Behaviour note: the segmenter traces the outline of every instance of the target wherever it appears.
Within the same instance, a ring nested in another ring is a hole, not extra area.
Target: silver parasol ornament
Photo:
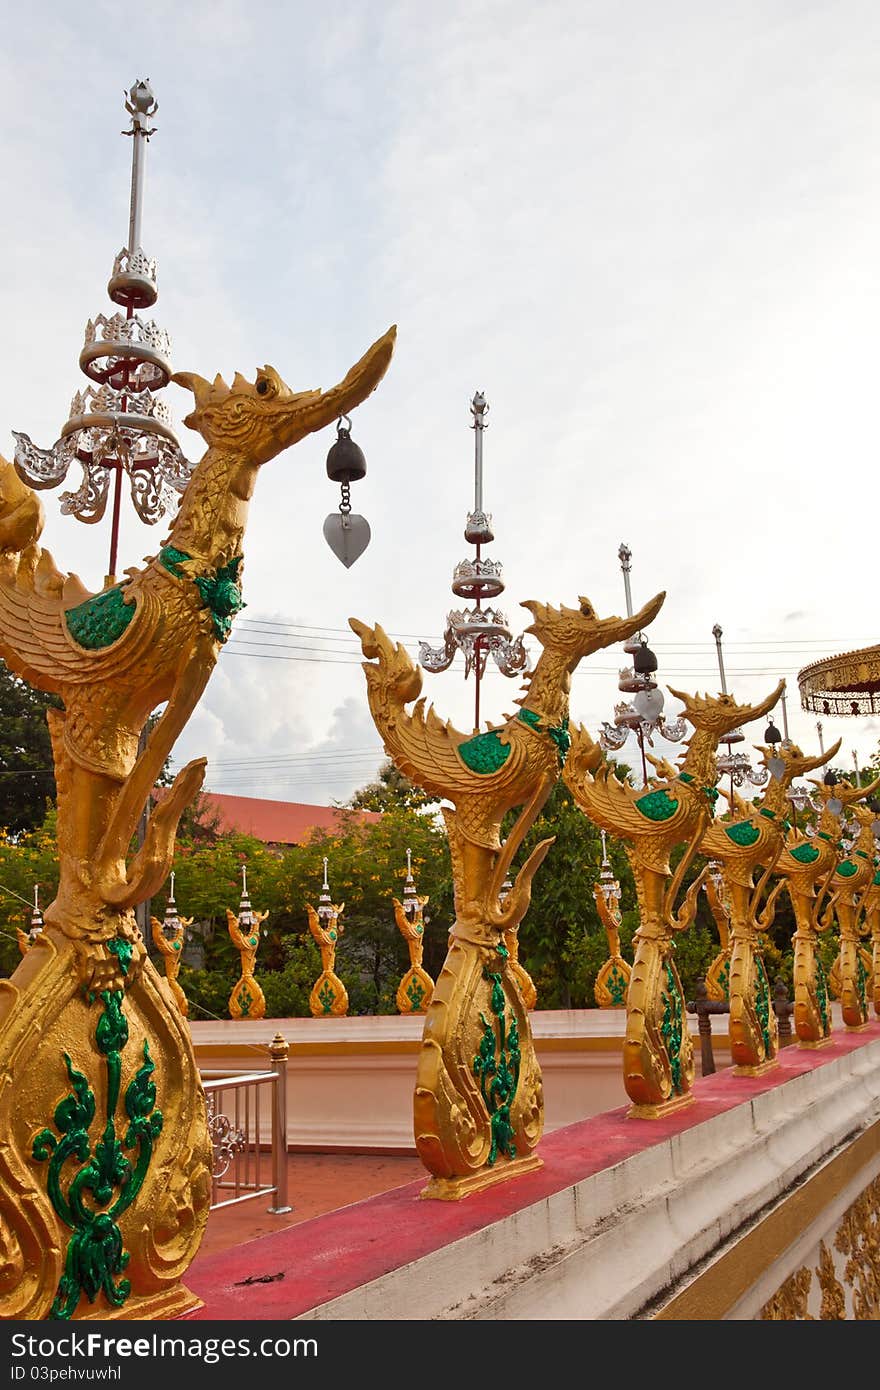
[[[494,540],[490,516],[483,509],[483,486],[482,436],[487,426],[488,405],[483,394],[477,391],[471,402],[475,440],[475,507],[468,515],[463,538],[475,547],[475,558],[462,560],[453,571],[452,591],[456,596],[471,602],[473,606],[448,612],[442,647],[435,648],[424,642],[420,642],[419,657],[424,670],[435,673],[448,669],[458,651],[464,654],[466,679],[473,671],[475,679],[475,729],[480,727],[480,685],[489,655],[503,675],[511,677],[528,669],[528,655],[521,636],[513,639],[504,613],[499,609],[484,606],[484,601],[496,599],[505,589],[501,564],[483,555],[483,547]]]
[[[87,322],[79,364],[90,384],[73,395],[68,419],[50,450],[36,446],[27,434],[16,432],[15,467],[22,479],[36,489],[53,488],[64,482],[74,460],[81,465],[83,477],[78,488],[61,494],[61,511],[91,525],[103,519],[113,483],[109,581],[115,580],[123,473],[127,476],[134,508],[141,520],[151,525],[159,521],[186,487],[194,466],[181,453],[168,407],[157,396],[172,376],[170,339],[166,331],[137,312],[153,305],[158,297],[156,262],[145,255],[141,242],[145,147],[156,128],[151,123],[158,106],[148,80],[137,80],[127,94],[125,105],[132,126],[122,133],[132,138],[131,192],[128,243],[116,256],[107,289],[110,300],[120,308],[109,315],[101,313]]]

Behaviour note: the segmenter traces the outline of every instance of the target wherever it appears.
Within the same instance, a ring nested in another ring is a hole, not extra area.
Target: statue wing
[[[98,618],[107,614],[104,594],[86,595],[84,601],[71,604],[69,587],[58,574],[45,550],[34,572],[0,575],[0,654],[11,670],[45,692],[61,693],[72,685],[91,683],[119,672],[141,653],[152,637],[155,600],[141,589],[131,606],[115,599],[116,623],[93,624],[95,637],[102,645],[86,646],[72,636],[68,615],[71,611],[89,617],[89,605]],[[44,560],[48,559],[57,582],[40,583]]]

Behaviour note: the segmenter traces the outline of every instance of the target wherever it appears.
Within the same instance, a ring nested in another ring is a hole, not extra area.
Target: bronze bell
[[[770,745],[776,745],[782,741],[782,736],[778,728],[776,727],[771,718],[765,731],[764,738],[765,744]]]
[[[653,674],[658,668],[657,658],[648,646],[646,639],[642,637],[639,647],[633,655],[633,669],[639,675],[645,676]]]
[[[327,474],[331,480],[341,483],[349,483],[362,479],[366,473],[366,461],[362,449],[351,439],[350,428],[345,427],[340,421],[337,427],[337,438],[328,453],[326,463]]]

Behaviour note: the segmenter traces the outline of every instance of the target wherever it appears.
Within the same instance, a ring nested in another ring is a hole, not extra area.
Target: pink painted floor
[[[418,1157],[372,1154],[291,1153],[288,1158],[288,1199],[294,1209],[287,1215],[273,1215],[267,1211],[267,1198],[258,1198],[233,1206],[211,1211],[198,1260],[240,1246],[259,1237],[274,1235],[288,1228],[418,1179],[426,1180],[428,1176]]]

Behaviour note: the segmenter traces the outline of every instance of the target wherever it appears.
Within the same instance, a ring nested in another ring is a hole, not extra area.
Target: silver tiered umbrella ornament
[[[184,492],[194,466],[182,454],[173,429],[169,408],[156,396],[172,377],[169,335],[152,320],[141,317],[139,311],[154,305],[158,296],[156,262],[145,255],[141,242],[145,147],[156,128],[151,123],[158,106],[148,80],[139,80],[130,88],[125,104],[132,126],[122,133],[132,138],[131,194],[128,243],[116,256],[107,289],[109,298],[119,308],[109,316],[101,313],[87,322],[79,364],[90,384],[73,396],[68,419],[52,449],[40,449],[25,433],[16,433],[15,470],[34,489],[53,488],[64,481],[74,460],[82,466],[83,478],[79,487],[61,495],[61,511],[91,525],[103,519],[113,482],[112,514],[108,582],[115,582],[123,475],[128,477],[133,506],[143,523],[156,524],[166,513],[175,495]]]
[[[687,731],[687,724],[680,718],[668,722],[664,713],[664,696],[655,677],[658,667],[657,658],[648,646],[645,635],[639,631],[624,644],[623,650],[632,660],[632,665],[623,668],[619,674],[618,689],[633,699],[615,705],[613,722],[602,722],[599,741],[604,751],[617,751],[623,747],[630,733],[635,733],[640,749],[643,778],[646,785],[648,780],[645,744],[653,745],[653,734],[658,733],[666,741],[679,743]],[[618,553],[624,580],[627,614],[630,618],[633,613],[630,582],[632,552],[625,543],[621,543]]]
[[[458,563],[453,571],[452,591],[458,597],[473,602],[473,608],[454,609],[448,613],[442,646],[434,649],[426,642],[420,642],[420,661],[425,670],[435,673],[448,669],[459,649],[465,657],[465,678],[473,672],[475,679],[475,730],[480,728],[480,685],[489,655],[504,675],[513,676],[528,669],[528,655],[521,636],[513,639],[502,610],[483,605],[484,601],[496,599],[505,589],[501,564],[483,555],[483,547],[494,540],[490,516],[483,509],[482,435],[487,426],[488,405],[482,393],[477,391],[471,402],[475,440],[475,487],[474,510],[467,515],[464,539],[475,547],[475,557]]]

